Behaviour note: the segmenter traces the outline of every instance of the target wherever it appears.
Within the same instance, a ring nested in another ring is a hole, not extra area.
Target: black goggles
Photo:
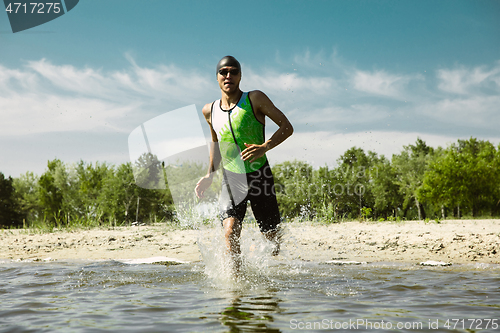
[[[232,69],[222,68],[220,69],[219,69],[218,73],[224,77],[226,77],[229,72],[232,75],[238,75],[240,72],[240,70],[236,68]]]

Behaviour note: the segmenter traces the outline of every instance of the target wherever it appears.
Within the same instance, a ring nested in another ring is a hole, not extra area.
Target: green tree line
[[[459,140],[445,148],[432,148],[419,138],[415,144],[404,146],[401,152],[392,156],[390,160],[373,152],[354,147],[346,151],[337,161],[337,168],[322,167],[314,170],[311,165],[301,161],[287,162],[276,165],[273,169],[276,180],[276,191],[284,217],[290,218],[301,217],[307,219],[315,218],[333,221],[345,219],[421,219],[431,218],[436,219],[485,216],[484,217],[500,216],[500,147],[495,147],[492,143],[474,138],[467,140]]]
[[[283,217],[290,219],[318,219],[328,221],[340,221],[346,219],[417,219],[455,217],[500,216],[500,148],[487,141],[471,138],[467,140],[459,140],[445,148],[432,148],[419,138],[415,144],[406,146],[390,160],[373,152],[354,147],[346,151],[337,161],[337,167],[331,168],[325,166],[316,169],[304,161],[287,161],[273,166],[277,195]],[[66,164],[56,159],[48,162],[46,171],[40,176],[29,172],[17,178],[7,178],[0,172],[0,227],[13,227],[44,225],[59,226],[70,225],[92,226],[107,225],[118,226],[134,222],[175,221],[176,212],[168,185],[163,189],[148,189],[137,186],[133,171],[134,164],[127,163],[117,166],[97,162],[93,164],[81,161],[75,164]],[[166,180],[165,172],[161,176],[161,163],[153,156],[145,156],[137,162],[148,181],[159,182]],[[200,166],[194,166],[193,172],[200,173]]]
[[[47,225],[51,226],[78,225],[82,226],[121,225],[136,221],[155,221],[159,219],[167,219],[172,217],[173,204],[168,190],[151,190],[136,186],[131,162],[116,166],[97,162],[93,164],[81,161],[75,165],[66,165],[61,161],[57,159],[48,162],[47,169],[40,177],[29,172],[17,178],[6,178],[0,172],[0,223],[3,227],[36,226]]]

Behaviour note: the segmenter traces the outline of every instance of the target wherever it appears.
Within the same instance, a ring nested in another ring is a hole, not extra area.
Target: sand
[[[393,222],[346,222],[326,225],[315,223],[286,223],[284,229],[283,250],[276,260],[292,260],[322,261],[339,260],[344,261],[417,263],[430,260],[456,264],[469,263],[491,263],[500,264],[500,220],[445,220],[440,223],[419,221]],[[197,243],[206,236],[212,237],[216,233],[196,230],[178,230],[165,225],[155,225],[72,231],[57,231],[50,233],[39,233],[27,230],[0,230],[0,259],[23,260],[40,260],[105,259],[124,259],[145,258],[162,256],[187,261],[201,261],[200,250]],[[254,225],[244,224],[242,238],[257,234]]]

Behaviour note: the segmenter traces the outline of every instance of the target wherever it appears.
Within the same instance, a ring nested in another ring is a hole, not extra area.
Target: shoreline
[[[275,259],[280,260],[328,261],[335,260],[367,262],[385,262],[418,263],[431,260],[455,264],[476,263],[500,264],[500,218],[486,220],[444,220],[439,223],[419,221],[387,222],[347,222],[328,224],[305,222],[284,223],[284,231],[282,253]],[[213,237],[215,228],[208,227],[202,230],[183,230],[173,229],[166,224],[150,226],[118,227],[111,229],[71,230],[55,231],[51,233],[38,233],[23,229],[5,229],[0,231],[0,259],[15,260],[63,260],[82,259],[101,260],[132,259],[158,257],[167,257],[190,262],[202,260],[198,243],[204,237]],[[244,224],[241,238],[252,237],[260,233],[254,224]]]

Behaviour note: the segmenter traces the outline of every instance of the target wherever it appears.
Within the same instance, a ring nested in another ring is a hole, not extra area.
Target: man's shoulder
[[[248,96],[252,98],[252,99],[256,99],[263,98],[265,96],[266,96],[262,91],[258,90],[253,90],[248,92]]]
[[[250,102],[251,100],[252,105],[261,106],[267,105],[271,102],[268,96],[263,92],[259,90],[254,90],[249,92],[248,91]]]
[[[204,105],[202,109],[202,112],[205,117],[205,118],[209,118],[211,113],[212,107],[212,106],[214,102],[212,102]]]
[[[210,112],[212,108],[212,104],[213,106],[214,102],[210,102],[210,103],[205,104],[202,109],[202,111],[205,115],[205,112],[211,113]]]

